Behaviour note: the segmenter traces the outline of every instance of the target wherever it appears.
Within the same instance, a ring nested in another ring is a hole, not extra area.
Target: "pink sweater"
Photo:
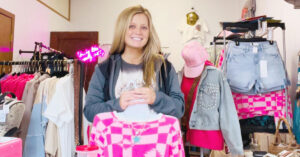
[[[147,122],[129,122],[123,121],[119,119],[115,116],[113,112],[109,112],[96,115],[93,122],[93,127],[91,133],[90,141],[89,145],[97,145],[99,148],[98,153],[98,157],[166,157],[184,157],[184,151],[179,123],[179,121],[175,117],[164,115],[158,120]]]

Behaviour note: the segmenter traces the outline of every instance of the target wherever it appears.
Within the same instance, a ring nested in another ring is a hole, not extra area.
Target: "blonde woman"
[[[183,95],[180,89],[177,75],[174,68],[171,63],[164,59],[160,52],[160,41],[153,25],[151,16],[148,10],[140,6],[133,6],[122,11],[118,18],[115,29],[114,36],[109,59],[95,67],[95,71],[90,82],[84,109],[84,113],[87,119],[92,122],[96,114],[106,112],[116,112],[120,113],[128,110],[132,106],[139,106],[132,111],[134,117],[141,113],[138,107],[144,106],[141,104],[146,104],[149,109],[155,113],[160,113],[173,116],[179,118],[183,117],[184,109],[184,102]]]

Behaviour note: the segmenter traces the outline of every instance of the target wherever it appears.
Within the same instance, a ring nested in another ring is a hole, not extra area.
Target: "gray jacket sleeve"
[[[151,105],[149,106],[155,111],[159,113],[164,113],[162,114],[170,115],[175,117],[180,118],[183,116],[184,112],[184,99],[183,94],[181,91],[178,80],[178,77],[173,66],[172,66],[170,71],[168,75],[169,79],[168,86],[170,87],[170,91],[168,95],[165,93],[161,91],[156,91],[156,98],[155,102]]]
[[[226,78],[224,76],[220,76],[221,80],[220,79],[221,85],[221,102],[219,110],[220,114],[220,125],[223,136],[227,145],[228,145],[230,152],[234,155],[243,155],[243,145],[242,141],[240,125],[239,122],[236,109],[234,103],[231,91],[228,83]]]
[[[95,70],[92,76],[91,80],[89,84],[89,88],[86,97],[86,103],[84,109],[84,114],[88,121],[93,122],[93,120],[96,114],[105,112],[120,111],[118,112],[123,111],[120,106],[119,101],[119,99],[111,99],[108,101],[104,101],[104,87],[105,79],[98,66],[99,65],[95,65]]]

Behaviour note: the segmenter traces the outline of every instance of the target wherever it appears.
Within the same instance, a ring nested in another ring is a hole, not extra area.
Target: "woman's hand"
[[[140,104],[142,102],[140,101],[134,101],[140,99],[141,99],[141,95],[139,95],[136,91],[132,90],[134,91],[126,91],[121,93],[120,98],[120,106],[124,111],[128,106],[136,104]]]
[[[139,101],[139,103],[147,104],[152,105],[154,102],[156,98],[156,94],[154,90],[155,89],[144,87],[140,87],[142,88],[138,88],[134,90],[139,97],[139,99],[141,99],[144,101]]]

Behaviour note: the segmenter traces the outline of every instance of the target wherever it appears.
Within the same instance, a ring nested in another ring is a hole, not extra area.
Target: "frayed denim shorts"
[[[230,87],[233,92],[242,93],[252,95],[261,93],[265,93],[278,90],[284,89],[289,83],[283,61],[278,49],[276,41],[272,45],[267,41],[265,42],[258,42],[254,43],[246,42],[241,42],[237,46],[235,42],[229,42],[227,51],[226,56],[226,67],[225,71]]]

